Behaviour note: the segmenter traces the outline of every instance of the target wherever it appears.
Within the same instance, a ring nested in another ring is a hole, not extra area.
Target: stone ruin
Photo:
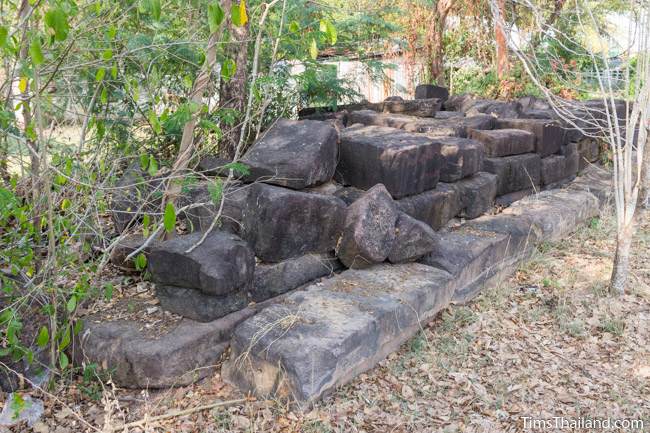
[[[599,159],[598,144],[554,120],[553,110],[533,97],[510,102],[475,99],[467,96],[450,97],[445,88],[418,85],[414,101],[392,97],[382,103],[350,105],[335,113],[304,112],[301,120],[278,120],[249,150],[242,161],[251,171],[226,189],[221,224],[194,250],[187,252],[201,238],[218,212],[205,183],[193,186],[183,200],[187,203],[208,202],[183,214],[191,233],[151,244],[146,250],[148,269],[162,308],[186,318],[153,338],[128,321],[89,321],[79,339],[77,361],[89,359],[110,370],[118,386],[159,388],[190,383],[208,375],[225,352],[221,375],[244,392],[312,402],[373,366],[397,348],[450,303],[464,303],[509,274],[540,242],[560,239],[597,214],[610,195],[610,179],[605,171],[589,165]],[[136,195],[128,189],[113,198],[115,226],[122,231],[138,214],[131,211]],[[123,257],[143,242],[141,237],[126,237],[114,251],[112,262],[125,265]],[[218,158],[205,158],[198,168],[209,176],[225,175]],[[133,182],[132,173],[125,173],[123,186]]]

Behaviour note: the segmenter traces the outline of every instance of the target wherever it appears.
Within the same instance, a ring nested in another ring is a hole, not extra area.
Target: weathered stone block
[[[435,231],[425,223],[409,216],[402,212],[400,212],[395,226],[396,238],[392,248],[388,256],[388,260],[392,263],[404,263],[416,260],[426,254],[432,251],[434,244]]]
[[[190,232],[204,232],[210,227],[218,213],[220,202],[215,202],[210,190],[218,187],[209,180],[189,187],[187,191],[182,192],[179,198],[179,206],[192,205],[194,206],[182,212],[180,216],[186,219],[187,227]],[[219,201],[222,197],[224,201],[221,216],[215,227],[239,235],[243,216],[243,210],[247,202],[251,186],[236,182],[232,182],[221,190]]]
[[[524,154],[500,158],[484,158],[483,171],[497,175],[497,195],[501,195],[516,191],[532,188],[540,184],[541,178],[540,174],[541,158],[538,154]]]
[[[517,215],[501,213],[496,215],[485,215],[467,222],[463,227],[472,230],[480,230],[482,231],[505,234],[508,238],[508,254],[517,257],[525,257],[528,255],[535,243],[542,239],[542,233],[539,227],[535,224],[534,220],[526,215]]]
[[[407,131],[414,132],[423,133],[431,137],[445,137],[449,136],[467,138],[469,130],[476,129],[488,130],[492,129],[495,121],[495,117],[488,115],[481,114],[465,117],[452,117],[445,119],[423,119],[408,123],[401,127]]]
[[[498,157],[514,155],[531,152],[535,150],[535,138],[533,134],[527,131],[516,129],[500,129],[496,130],[469,130],[469,137],[484,144],[485,155],[489,157]]]
[[[566,134],[565,130],[558,122],[540,119],[496,119],[495,128],[504,129],[518,129],[528,131],[535,135],[535,152],[539,153],[542,157],[548,156],[556,153],[560,150],[560,146],[564,144]]]
[[[126,260],[126,257],[141,246],[145,242],[145,238],[139,234],[130,234],[132,235],[127,235],[118,241],[111,252],[109,261],[114,265],[128,271],[136,271],[134,260]],[[146,247],[143,252],[147,255],[151,247]],[[157,241],[153,241],[154,246]]]
[[[418,193],[435,187],[438,181],[442,164],[442,158],[440,152],[441,145],[436,141],[421,134],[411,134],[397,129],[374,126],[358,128],[348,128],[342,132],[340,160],[337,171],[346,183],[362,189],[367,189],[382,182],[393,197],[398,198]]]
[[[116,184],[111,199],[111,208],[114,225],[118,233],[121,233],[134,222],[139,221],[145,213],[155,213],[159,211],[164,188],[163,178],[153,178],[140,168],[139,163],[135,163],[128,167],[125,171]]]
[[[347,187],[343,187],[337,190],[334,195],[342,200],[348,206],[361,197],[366,191],[354,187],[348,186]]]
[[[253,301],[260,302],[288,292],[319,278],[332,275],[337,271],[342,269],[341,263],[333,256],[325,254],[311,254],[272,264],[268,264],[260,263],[256,265],[253,286],[251,292]]]
[[[74,359],[76,365],[81,366],[83,362],[93,362],[111,372],[111,380],[119,386],[130,388],[159,388],[188,385],[214,373],[214,366],[228,346],[231,333],[236,325],[254,314],[253,309],[245,309],[209,323],[199,323],[185,319],[176,326],[160,335],[150,336],[140,331],[141,323],[134,321],[94,322],[91,317],[84,321],[85,327],[75,344]]]
[[[522,106],[518,101],[508,102],[486,99],[479,99],[467,94],[451,96],[444,104],[444,109],[452,111],[460,111],[470,115],[482,113],[502,118],[516,118],[520,117],[522,110]]]
[[[365,270],[350,270],[303,291],[290,294],[281,304],[274,304],[238,326],[233,335],[231,356],[224,366],[222,373],[226,381],[256,395],[295,399],[301,401],[313,401],[351,380],[357,375],[371,368],[401,344],[420,330],[422,326],[450,302],[454,288],[451,275],[433,267],[413,263],[398,265],[378,265]]]
[[[541,184],[544,186],[558,182],[566,177],[566,157],[559,155],[553,155],[541,159]]]
[[[192,320],[200,322],[209,322],[220,318],[246,307],[249,301],[246,291],[237,291],[218,296],[210,295],[206,294],[200,290],[189,288],[185,288],[172,286],[158,285],[156,288],[156,296],[160,302],[161,307],[165,310]]]
[[[421,117],[434,117],[436,112],[441,110],[442,102],[439,98],[428,98],[426,99],[405,100],[399,101],[385,101],[383,102],[381,111],[391,113],[403,114]]]
[[[571,142],[562,146],[560,150],[560,154],[566,158],[565,163],[565,173],[566,177],[571,178],[575,177],[579,170],[579,164],[580,156],[578,152],[577,143]]]
[[[231,292],[247,290],[252,282],[255,260],[253,253],[246,243],[235,235],[223,232],[214,231],[208,235],[201,244],[189,253],[185,252],[200,241],[203,233],[196,233],[176,237],[170,240],[160,242],[151,247],[148,257],[148,269],[154,282],[159,284],[198,289],[207,294],[216,295],[223,295]]]
[[[497,190],[497,176],[486,172],[481,172],[470,177],[463,179],[456,184],[460,191],[461,202],[462,210],[460,215],[468,219],[473,219],[485,213],[493,206]]]
[[[346,208],[345,203],[334,196],[296,191],[264,184],[253,184],[251,188],[250,195],[243,213],[242,237],[248,242],[261,260],[267,262],[277,262],[290,258],[312,253],[326,253],[334,250],[342,231]]]
[[[503,211],[503,215],[530,220],[538,229],[543,240],[559,240],[575,230],[576,226],[599,214],[599,205],[598,200],[594,195],[587,192],[580,191],[548,190],[535,195],[522,199]]]
[[[436,189],[431,190],[396,201],[400,210],[414,218],[426,223],[435,230],[442,228],[453,218],[459,214],[463,208],[461,198],[461,189],[455,184],[439,183]]]
[[[336,129],[327,122],[308,120],[297,121],[293,120],[280,119],[267,131],[262,138],[255,142],[240,161],[250,168],[250,174],[245,178],[250,181],[260,180],[269,183],[295,189],[299,189],[320,184],[329,181],[334,174],[337,160],[337,143],[338,135]]]
[[[457,303],[464,303],[475,297],[482,288],[484,283],[498,272],[513,267],[514,262],[509,253],[508,236],[503,234],[474,230],[461,229],[456,231],[435,233],[435,245],[431,253],[422,258],[419,262],[431,266],[447,271],[455,277],[455,288],[453,301]]]
[[[440,178],[441,182],[455,182],[461,179],[472,175],[478,172],[482,166],[484,155],[483,145],[479,142],[472,140],[455,137],[443,137],[438,139],[441,144],[441,153],[444,161],[441,169]]]
[[[357,111],[354,111],[349,114],[349,125],[357,124],[361,124],[369,126],[385,126],[395,128],[403,128],[403,126],[418,120],[416,117],[398,114],[381,113],[371,110],[361,110]]]
[[[348,268],[364,268],[376,263],[383,262],[388,256],[393,246],[395,239],[395,226],[398,215],[397,206],[384,186],[379,183],[367,191],[363,196],[348,207],[342,236],[337,249],[337,255],[340,261]]]
[[[513,203],[524,198],[529,195],[535,194],[541,190],[541,186],[538,185],[534,188],[530,188],[502,195],[496,197],[495,204],[502,207],[508,207]]]
[[[443,102],[449,98],[449,92],[448,88],[431,84],[421,84],[416,86],[415,93],[415,98],[420,99],[437,98]]]
[[[584,138],[576,142],[577,150],[579,157],[579,171],[582,171],[592,163],[598,161],[600,154],[600,148],[599,144],[597,140],[592,138]]]

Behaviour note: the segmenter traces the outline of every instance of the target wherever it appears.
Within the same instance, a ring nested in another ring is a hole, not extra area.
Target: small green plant
[[[604,320],[599,324],[599,328],[602,332],[606,332],[611,334],[617,337],[621,337],[625,331],[626,325],[624,320],[617,319],[609,317]]]

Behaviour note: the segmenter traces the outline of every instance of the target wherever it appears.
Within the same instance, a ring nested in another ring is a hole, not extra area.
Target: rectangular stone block
[[[345,183],[363,189],[368,189],[379,183],[383,184],[395,199],[415,194],[434,188],[438,182],[442,165],[441,146],[439,142],[420,134],[411,134],[398,129],[374,126],[348,128],[341,133],[340,158],[337,173]]]
[[[479,172],[473,176],[463,179],[455,184],[460,189],[461,203],[462,209],[460,216],[469,219],[476,218],[485,213],[493,206],[497,190],[497,176],[486,172]]]
[[[586,138],[586,137],[576,142],[578,155],[579,155],[579,171],[583,170],[591,163],[598,161],[600,154],[600,148],[599,144],[597,140],[592,138]]]
[[[535,136],[530,132],[518,129],[499,129],[495,130],[469,130],[469,138],[476,140],[483,143],[486,156],[491,157],[498,157],[514,155],[532,152],[535,150]]]
[[[435,230],[442,228],[453,218],[459,214],[463,208],[461,197],[461,189],[455,184],[439,183],[436,189],[429,190],[419,194],[404,198],[397,201],[398,208],[403,212],[418,220],[425,222]]]
[[[488,130],[493,128],[495,119],[492,115],[478,114],[473,116],[463,117],[452,117],[445,119],[422,119],[409,123],[405,124],[402,128],[410,132],[424,133],[432,137],[444,137],[449,136],[456,137],[467,138],[470,130],[475,129]]]
[[[484,153],[483,145],[479,142],[473,140],[454,137],[444,137],[437,139],[441,144],[441,153],[444,161],[441,169],[440,180],[443,182],[454,182],[477,173],[481,168],[483,163]]]
[[[448,232],[442,232],[436,233],[434,250],[418,262],[445,270],[454,276],[456,285],[453,297],[453,303],[466,303],[478,294],[485,282],[498,273],[507,269],[512,270],[516,261],[514,261],[509,253],[508,236],[504,234],[474,230],[461,229]]]
[[[253,249],[257,257],[266,262],[278,262],[291,258],[313,253],[325,253],[333,251],[341,234],[347,205],[341,200],[331,195],[303,192],[260,183],[252,184],[246,205],[243,210],[241,235]]]
[[[449,97],[449,90],[448,88],[431,84],[421,84],[416,87],[415,92],[415,98],[420,99],[437,98],[443,101],[447,100]]]
[[[500,158],[484,158],[483,171],[497,175],[497,195],[502,195],[521,190],[528,189],[540,184],[541,178],[540,172],[541,162],[541,157],[537,154],[531,153]]]
[[[554,154],[558,152],[560,148],[565,142],[565,137],[566,133],[564,128],[556,121],[541,119],[525,119],[519,118],[517,119],[497,119],[495,123],[495,128],[503,129],[505,128],[509,129],[514,128],[528,131],[535,135],[535,152],[540,154],[542,157]]]
[[[542,239],[542,232],[533,219],[525,215],[517,215],[501,213],[494,215],[485,215],[467,222],[463,227],[470,230],[477,230],[486,232],[499,233],[507,236],[508,240],[508,246],[507,255],[521,258],[527,257],[535,244]]]
[[[558,182],[566,177],[565,173],[566,163],[566,157],[559,155],[552,155],[541,159],[541,184],[544,186]]]
[[[381,105],[381,109],[380,111],[388,113],[404,114],[419,117],[434,117],[436,112],[440,111],[442,104],[442,100],[435,98],[425,98],[427,99],[403,100],[385,100]]]
[[[287,296],[284,302],[272,305],[238,326],[233,334],[230,358],[223,367],[222,373],[226,381],[257,395],[296,399],[300,401],[314,401],[353,379],[357,375],[371,368],[420,330],[423,325],[450,303],[454,289],[454,283],[451,275],[445,271],[417,263],[397,265],[379,265],[363,270],[349,270],[323,282]]]
[[[580,156],[578,152],[577,143],[571,142],[562,146],[560,150],[560,154],[566,158],[565,165],[565,173],[568,178],[574,178],[577,174],[579,170],[579,162]]]

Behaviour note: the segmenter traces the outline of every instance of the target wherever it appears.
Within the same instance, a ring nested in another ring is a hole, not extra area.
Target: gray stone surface
[[[368,126],[360,128],[346,128],[341,135],[341,154],[337,172],[345,183],[363,189],[368,189],[381,182],[395,199],[419,193],[435,187],[438,181],[442,164],[441,147],[440,143],[424,135],[408,133],[397,129],[377,126]]]
[[[423,133],[431,137],[446,137],[448,136],[466,138],[468,137],[468,132],[472,129],[483,129],[485,130],[492,129],[495,121],[494,117],[489,115],[480,114],[464,117],[450,117],[446,119],[423,119],[408,123],[403,126],[406,131],[413,132]]]
[[[202,236],[202,232],[176,237],[152,246],[148,255],[148,269],[154,282],[161,285],[170,285],[180,287],[198,289],[207,294],[216,295],[223,295],[231,292],[247,290],[252,283],[255,261],[254,254],[246,243],[235,235],[223,232],[213,231],[208,235],[204,241],[190,253],[185,253],[189,248],[198,243]]]
[[[341,234],[346,210],[345,202],[331,195],[302,192],[265,184],[253,184],[251,188],[249,199],[243,213],[242,237],[247,241],[261,260],[267,262],[276,262],[312,253],[325,253],[333,251]]]
[[[493,206],[495,200],[497,189],[497,176],[486,172],[480,172],[472,176],[461,180],[455,185],[460,189],[461,205],[462,209],[460,216],[469,219],[476,218],[485,213]]]
[[[500,157],[528,153],[535,150],[535,136],[530,132],[518,129],[499,129],[495,130],[469,130],[469,138],[479,141],[484,145],[485,155],[488,157]]]
[[[367,191],[363,196],[348,207],[342,236],[336,251],[340,261],[348,268],[364,268],[376,263],[382,262],[388,257],[395,241],[395,226],[398,215],[397,206],[386,189],[382,184],[378,184]]]
[[[251,181],[260,180],[269,183],[295,189],[299,189],[320,184],[329,181],[334,174],[337,160],[337,142],[338,134],[336,130],[330,123],[313,120],[303,120],[299,121],[280,119],[262,137],[254,143],[241,160],[250,170],[250,175],[245,177]]]
[[[502,213],[494,215],[486,215],[466,222],[465,227],[471,230],[479,230],[483,231],[503,234],[508,237],[508,250],[510,255],[517,257],[525,257],[536,243],[542,239],[542,232],[533,219],[526,215],[520,214],[513,214]]]
[[[529,195],[537,193],[541,190],[541,186],[536,186],[536,188],[530,188],[502,195],[496,197],[495,202],[496,206],[507,207],[513,203],[524,198]]]
[[[416,86],[415,93],[415,99],[421,99],[436,98],[444,102],[446,100],[449,98],[449,90],[448,88],[431,84],[421,84]]]
[[[200,322],[209,322],[220,318],[246,307],[249,301],[247,291],[237,291],[218,296],[209,295],[197,289],[158,285],[156,288],[156,296],[160,302],[161,307],[165,310],[192,320]]]
[[[384,101],[380,111],[389,113],[404,114],[419,117],[434,117],[436,112],[441,110],[442,104],[442,100],[437,98],[428,98],[424,99],[407,100],[397,101]]]
[[[509,268],[511,271],[515,262],[509,250],[508,236],[503,234],[474,230],[461,229],[456,231],[436,233],[435,246],[432,252],[418,262],[447,271],[455,277],[455,288],[453,301],[457,303],[465,303],[472,299],[482,288],[484,283],[499,272]]]
[[[600,154],[600,149],[598,141],[592,138],[586,137],[576,142],[578,154],[579,154],[579,170],[582,171],[583,170],[592,163],[594,163],[598,161]]]
[[[126,257],[138,248],[145,242],[145,238],[139,234],[133,234],[125,236],[116,243],[110,255],[110,263],[127,271],[136,271],[134,260],[126,260]],[[144,249],[143,253],[147,255],[150,250],[150,246]],[[157,241],[153,241],[154,246]]]
[[[437,139],[441,144],[441,153],[444,161],[440,173],[440,181],[445,182],[454,182],[477,173],[482,167],[484,155],[484,149],[482,143],[472,140],[455,137],[442,137]]]
[[[531,153],[500,158],[484,158],[483,171],[497,175],[497,195],[502,195],[521,190],[528,189],[540,184],[541,180],[540,170],[541,164],[541,159],[539,155]]]
[[[572,178],[576,176],[579,170],[579,164],[580,156],[578,152],[577,143],[574,142],[570,142],[560,148],[560,154],[566,158],[565,165],[565,175],[570,178]]]
[[[85,321],[85,329],[78,335],[73,358],[77,366],[81,366],[83,362],[93,362],[111,372],[114,383],[119,386],[129,388],[160,388],[188,385],[214,373],[214,366],[228,346],[231,334],[235,326],[254,314],[254,310],[247,308],[212,322],[200,323],[186,319],[161,335],[148,335],[141,332],[141,323],[124,321],[96,322],[89,318]]]
[[[260,263],[256,265],[253,286],[251,290],[252,300],[256,302],[260,302],[285,293],[319,278],[333,275],[333,273],[342,269],[342,265],[334,256],[326,254],[310,254],[303,256],[286,260],[278,263],[268,264]]]
[[[348,186],[344,187],[338,189],[334,194],[334,196],[338,197],[348,206],[361,197],[366,191],[354,187]]]
[[[417,219],[426,223],[435,230],[442,228],[453,218],[459,214],[463,208],[460,188],[455,184],[439,183],[436,189],[429,190],[419,194],[404,198],[397,201],[398,206],[401,211]]]
[[[544,186],[558,182],[566,177],[566,158],[561,155],[552,155],[541,159],[541,185]]]
[[[132,224],[130,223],[139,221],[145,213],[153,214],[159,212],[164,186],[162,179],[149,176],[140,166],[138,161],[130,165],[116,183],[112,193],[110,209],[115,229],[120,234]]]
[[[521,115],[523,107],[518,101],[507,102],[487,99],[479,99],[467,94],[451,96],[444,104],[444,108],[447,110],[464,112],[469,115],[480,114],[478,113],[486,114],[501,118],[517,118]]]
[[[404,263],[416,260],[426,254],[432,251],[434,247],[435,231],[427,224],[412,217],[400,211],[395,227],[396,237],[392,248],[388,256],[388,260],[392,263]]]
[[[601,208],[611,204],[613,200],[612,179],[611,175],[608,171],[597,165],[591,165],[582,170],[580,176],[569,185],[567,186],[567,190],[572,191],[584,191],[592,194],[598,199]]]
[[[538,194],[524,198],[503,211],[503,215],[528,219],[539,229],[541,238],[545,240],[559,240],[573,231],[577,225],[599,214],[599,201],[593,194],[582,191],[569,191],[557,189],[553,190],[543,191]]]
[[[497,119],[495,123],[495,128],[504,129],[518,129],[528,131],[535,135],[535,152],[539,153],[542,157],[548,156],[556,153],[560,150],[560,146],[566,143],[566,134],[565,130],[558,122],[541,119],[521,119]]]
[[[186,219],[188,232],[206,231],[211,225],[218,212],[220,201],[215,202],[213,196],[210,191],[217,187],[212,181],[203,181],[182,191],[178,202],[180,207],[187,205],[193,205],[193,207],[179,213],[179,216]],[[233,182],[222,188],[220,200],[223,196],[224,202],[222,212],[216,228],[236,234],[240,234],[243,210],[247,203],[250,186],[237,182]]]
[[[419,264],[412,263],[399,265],[378,265],[365,270],[349,270],[320,284],[308,287],[305,291],[291,294],[280,304],[275,304],[238,326],[234,332],[231,348],[232,352],[222,371],[225,380],[245,391],[251,391],[258,395],[281,397],[303,401],[314,401],[372,367],[414,334],[441,309],[449,304],[454,289],[451,275],[438,269]]]

